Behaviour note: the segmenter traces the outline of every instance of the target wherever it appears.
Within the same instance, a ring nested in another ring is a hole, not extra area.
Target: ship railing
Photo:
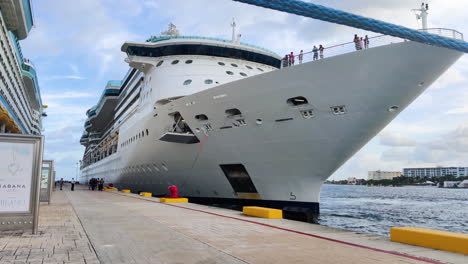
[[[418,31],[423,31],[428,33],[437,35],[441,36],[458,40],[464,41],[464,37],[462,33],[456,30],[444,28],[429,28],[427,29],[421,29]]]
[[[357,51],[356,46],[354,41],[350,41],[344,43],[332,45],[323,45],[324,49],[323,54],[323,58],[327,58],[352,52]],[[407,41],[407,40],[396,37],[385,35],[378,35],[374,36],[369,36],[369,48]],[[455,39],[459,40],[463,40],[464,38],[462,33],[458,31],[452,29],[440,28],[430,28],[428,29],[421,29],[420,31]],[[302,59],[302,63],[310,62],[314,60],[314,51],[309,47],[303,50]],[[300,51],[295,50],[294,53],[294,65],[301,64],[299,57],[300,57]],[[282,68],[286,66],[290,66],[289,63],[285,63],[284,55],[283,57],[282,62]],[[318,52],[318,59],[321,59],[320,52]],[[318,50],[320,43],[315,44]],[[363,51],[366,47],[362,47]],[[360,36],[364,38],[364,36]]]

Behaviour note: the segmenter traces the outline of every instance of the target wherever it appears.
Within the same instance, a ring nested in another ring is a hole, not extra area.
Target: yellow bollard
[[[130,193],[132,192],[128,189],[124,189],[120,191],[123,193]]]
[[[140,196],[147,197],[152,197],[152,193],[146,192],[142,192],[141,191]]]
[[[165,203],[188,203],[188,198],[171,198],[163,197],[165,198],[160,198],[160,202]]]
[[[278,219],[282,219],[283,217],[282,210],[278,209],[274,209],[262,207],[250,206],[244,206],[243,209],[243,214],[251,216],[254,216],[263,218]]]
[[[459,253],[463,254],[468,255],[468,234],[457,233],[442,231],[419,228],[411,227],[395,227],[390,229],[390,240],[396,242],[430,248]]]

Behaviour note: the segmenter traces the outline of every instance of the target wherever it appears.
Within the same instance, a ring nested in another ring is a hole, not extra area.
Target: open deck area
[[[0,232],[0,263],[183,263],[434,263],[466,263],[468,256],[391,242],[385,237],[342,230],[284,219],[266,219],[244,216],[241,212],[194,204],[168,204],[160,203],[158,198],[105,191],[89,191],[80,186],[72,193],[66,185],[63,191],[56,190],[53,194],[51,205],[42,204],[40,210],[39,235],[19,232]]]

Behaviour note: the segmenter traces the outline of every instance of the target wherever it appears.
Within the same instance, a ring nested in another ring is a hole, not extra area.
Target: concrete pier
[[[193,204],[169,204],[159,203],[159,199],[115,192],[94,192],[78,188],[75,192],[66,190],[54,192],[51,205],[41,205],[40,234],[36,236],[16,233],[0,233],[0,263],[392,263],[467,263],[468,256],[391,242],[387,237],[353,232],[306,223],[283,219],[266,219],[243,216],[241,212]]]

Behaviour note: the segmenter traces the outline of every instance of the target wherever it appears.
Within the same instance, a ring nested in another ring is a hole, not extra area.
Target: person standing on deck
[[[295,60],[293,52],[291,52],[289,56],[290,60],[290,66],[291,66],[295,64],[294,60]]]
[[[59,182],[60,189],[61,191],[64,183],[64,182],[63,178],[61,178]]]
[[[302,64],[303,60],[303,50],[301,50],[299,56],[298,54],[299,64]]]
[[[318,48],[314,45],[312,52],[313,50],[313,61],[319,60],[318,59]]]
[[[366,35],[364,39],[364,45],[365,49],[368,49],[369,47],[369,39],[367,35]]]
[[[74,191],[75,183],[74,177],[73,179],[72,177],[71,184],[71,191]]]
[[[288,67],[289,61],[289,55],[288,57],[287,53],[283,59],[283,68]]]
[[[353,42],[355,43],[355,49],[358,50],[360,49],[359,46],[360,48],[359,43],[359,38],[357,34],[355,34]]]
[[[324,48],[321,44],[319,45],[320,59],[322,59],[324,58]]]
[[[364,44],[362,36],[359,40],[359,46],[360,48],[358,49],[362,50],[364,48]]]

